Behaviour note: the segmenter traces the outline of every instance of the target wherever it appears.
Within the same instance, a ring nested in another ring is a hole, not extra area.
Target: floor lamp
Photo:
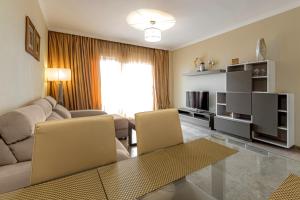
[[[58,103],[62,105],[64,105],[63,94],[63,81],[71,81],[71,70],[68,68],[48,68],[47,67],[46,72],[47,81],[54,81],[59,82],[59,87]]]

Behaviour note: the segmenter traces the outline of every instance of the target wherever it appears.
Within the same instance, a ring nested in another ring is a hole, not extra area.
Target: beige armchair
[[[33,154],[31,184],[36,184],[58,178],[104,165],[115,162],[117,158],[114,123],[113,117],[106,115],[102,116],[88,117],[55,121],[37,124],[35,129]]]
[[[167,110],[162,110],[150,112],[137,113],[135,116],[135,122],[137,137],[137,146],[139,155],[167,147],[183,143],[183,138],[182,131],[180,123],[179,116],[177,109],[165,109]]]

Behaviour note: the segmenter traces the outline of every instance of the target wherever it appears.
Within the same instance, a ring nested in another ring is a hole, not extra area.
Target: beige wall
[[[3,113],[13,108],[21,106],[34,99],[44,95],[44,84],[43,80],[44,74],[44,66],[46,62],[47,52],[47,27],[41,12],[39,5],[38,0],[0,0],[0,85],[0,113]],[[41,36],[41,58],[39,62],[25,51],[25,16],[28,15]]]
[[[191,89],[203,90],[207,89],[213,92],[220,90],[225,90],[225,75],[212,75],[197,77],[183,77],[182,73],[193,70],[193,61],[197,56],[204,57],[205,61],[212,57],[218,61],[218,67],[223,68],[230,63],[232,58],[239,57],[241,62],[251,61],[255,61],[255,55],[256,41],[262,37],[266,40],[268,51],[267,58],[276,62],[276,87],[278,92],[290,92],[295,94],[295,106],[296,144],[300,147],[300,124],[296,122],[300,121],[300,29],[300,8],[298,8],[272,17],[246,26],[215,37],[184,48],[179,49],[171,52],[173,75],[173,98],[174,106],[179,107],[184,106],[185,102],[185,91]],[[210,107],[214,111],[214,100]]]

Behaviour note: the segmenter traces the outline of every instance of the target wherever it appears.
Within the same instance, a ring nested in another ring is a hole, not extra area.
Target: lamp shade
[[[46,71],[46,77],[47,81],[71,81],[71,69],[67,68],[47,68]]]
[[[145,40],[149,42],[157,42],[161,40],[161,31],[159,29],[151,27],[152,28],[148,28],[144,30],[145,32]]]

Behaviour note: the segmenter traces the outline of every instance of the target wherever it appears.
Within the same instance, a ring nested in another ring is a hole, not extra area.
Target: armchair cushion
[[[17,162],[16,158],[14,156],[7,145],[6,145],[2,139],[0,139],[0,166],[6,165],[13,164]]]
[[[75,111],[70,111],[72,118],[82,117],[95,116],[99,115],[103,115],[107,114],[106,112],[99,110],[73,110]]]
[[[53,110],[56,112],[65,119],[67,119],[71,118],[71,114],[70,111],[63,106],[59,104],[57,104],[54,108]]]

